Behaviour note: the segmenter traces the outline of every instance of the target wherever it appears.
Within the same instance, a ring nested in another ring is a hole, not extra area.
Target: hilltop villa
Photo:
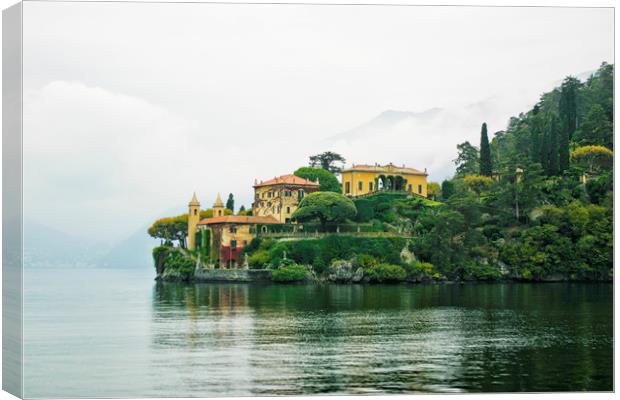
[[[284,175],[265,181],[254,181],[254,201],[252,205],[252,215],[226,215],[224,205],[219,195],[212,207],[213,216],[200,220],[200,205],[195,194],[189,203],[188,224],[188,248],[192,250],[199,248],[208,248],[211,261],[218,262],[220,268],[235,268],[243,265],[242,255],[243,249],[259,233],[266,232],[273,226],[294,224],[291,218],[304,196],[309,193],[319,191],[320,183],[312,181],[292,175]],[[376,165],[355,165],[342,171],[342,194],[351,197],[363,196],[382,191],[395,191],[426,197],[427,193],[427,173],[412,168],[395,166],[391,163],[384,166]],[[292,225],[294,231],[297,226],[301,230],[303,226]],[[197,244],[197,236],[201,242]]]
[[[425,197],[427,196],[427,177],[426,168],[423,172],[416,169],[403,166],[399,168],[391,163],[383,166],[377,164],[373,165],[355,164],[350,168],[342,170],[342,193],[347,196],[355,197],[385,190],[390,191],[404,191],[408,193]]]

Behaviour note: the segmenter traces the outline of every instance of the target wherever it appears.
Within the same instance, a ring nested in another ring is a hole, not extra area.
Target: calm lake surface
[[[381,393],[612,390],[613,348],[613,286],[609,284],[554,283],[540,284],[391,285],[320,286],[224,284],[154,284],[152,270],[32,270],[25,273],[25,397],[91,397],[272,395],[328,393],[353,394]]]

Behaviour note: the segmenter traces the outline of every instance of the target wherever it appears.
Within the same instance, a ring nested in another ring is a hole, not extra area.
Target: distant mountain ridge
[[[444,110],[440,108],[433,108],[420,112],[389,110],[384,111],[369,121],[351,129],[329,137],[329,140],[343,140],[358,139],[377,132],[407,120],[414,120],[422,123],[434,119]]]

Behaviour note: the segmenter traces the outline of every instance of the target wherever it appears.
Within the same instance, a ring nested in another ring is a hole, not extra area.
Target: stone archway
[[[404,188],[404,179],[401,177],[403,176],[398,176],[394,177],[394,191],[402,191]]]
[[[381,191],[386,190],[386,176],[384,175],[379,175],[376,179],[377,182],[376,183],[377,191]]]

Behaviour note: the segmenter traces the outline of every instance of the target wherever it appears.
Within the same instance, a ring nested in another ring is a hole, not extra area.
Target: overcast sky
[[[613,13],[611,9],[253,5],[25,2],[24,10],[24,184],[25,213],[29,218],[71,234],[111,241],[121,239],[154,217],[176,208],[184,208],[195,190],[205,209],[211,205],[217,193],[235,193],[237,206],[251,204],[253,181],[288,173],[305,164],[310,154],[334,149],[355,163],[393,162],[429,170],[431,179],[440,180],[452,174],[457,144],[467,139],[477,144],[480,124],[486,120],[492,133],[505,128],[508,118],[532,106],[542,92],[549,90],[565,76],[595,70],[602,61],[613,62]],[[405,122],[380,134],[368,134],[346,141],[331,138],[364,124],[387,110],[420,112],[437,107],[443,112],[430,123]]]

